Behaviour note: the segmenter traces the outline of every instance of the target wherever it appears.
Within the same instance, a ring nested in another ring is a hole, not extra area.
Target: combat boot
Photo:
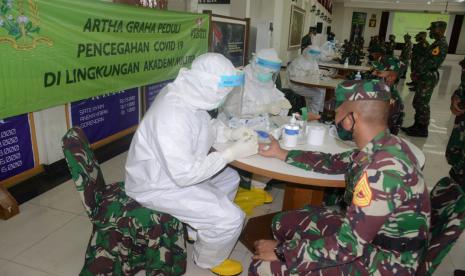
[[[424,138],[428,137],[428,127],[423,125],[418,125],[417,127],[412,129],[407,129],[409,130],[405,131],[408,136],[415,137],[424,137]]]
[[[400,128],[402,131],[407,133],[414,130],[418,127],[418,124],[415,122],[412,126],[408,127],[402,127]]]

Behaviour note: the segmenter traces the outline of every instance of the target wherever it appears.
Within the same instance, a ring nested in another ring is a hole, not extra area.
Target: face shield
[[[272,81],[274,83],[275,83],[281,68],[281,63],[276,61],[267,60],[259,57],[257,57],[256,60],[256,67],[255,65],[256,75],[258,81],[265,83]]]
[[[234,89],[229,93],[239,93],[240,95],[240,103],[238,107],[238,114],[242,114],[242,104],[244,92],[245,75],[243,71],[241,70],[237,70],[234,75],[226,75],[220,76],[219,88],[226,89]],[[221,108],[226,100],[227,98],[228,97],[224,97],[222,101],[220,103],[218,107]]]
[[[305,58],[309,59],[310,60],[318,60],[321,54],[321,52],[322,51],[318,50],[312,48],[310,48],[305,51]]]

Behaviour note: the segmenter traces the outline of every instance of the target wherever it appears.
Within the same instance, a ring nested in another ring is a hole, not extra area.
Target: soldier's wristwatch
[[[274,252],[277,257],[281,262],[285,263],[284,248],[280,242],[274,249]]]

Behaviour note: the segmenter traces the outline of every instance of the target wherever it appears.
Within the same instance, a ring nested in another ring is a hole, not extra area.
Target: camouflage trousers
[[[186,267],[186,254],[184,238],[184,226],[179,220],[168,214],[157,212],[142,206],[131,198],[125,195],[123,182],[118,182],[105,186],[108,188],[100,196],[99,208],[94,211],[91,217],[93,225],[93,230],[87,247],[84,266],[80,275],[134,275],[140,271],[145,269],[145,275],[181,275],[185,273]]]
[[[280,242],[291,240],[301,240],[305,239],[317,241],[323,237],[335,235],[342,223],[341,215],[338,213],[327,208],[315,207],[306,206],[306,208],[277,214],[273,219],[272,228],[274,238]],[[309,270],[307,263],[303,260],[302,256],[295,256],[296,261],[300,264],[296,267],[288,267],[286,264],[279,261],[270,262],[264,261],[254,261],[250,264],[249,271],[249,275],[271,275],[276,276],[299,275],[369,275],[362,261],[356,261],[337,266],[330,266],[315,270]],[[297,252],[304,252],[306,248],[300,248]]]
[[[389,128],[391,133],[395,135],[397,135],[403,123],[404,115],[405,115],[403,111],[404,109],[404,105],[401,99],[396,99],[390,110],[390,113],[388,123]]]
[[[449,164],[452,166],[449,174],[452,178],[464,188],[465,188],[465,125],[465,115],[460,117],[456,117],[453,129],[449,140],[447,145],[446,152],[446,158]]]
[[[433,91],[435,87],[439,80],[439,72],[430,72],[425,75],[420,76],[416,82],[416,89],[412,104],[412,105],[415,110],[415,124],[427,127],[429,125],[430,117],[430,107],[429,105]]]

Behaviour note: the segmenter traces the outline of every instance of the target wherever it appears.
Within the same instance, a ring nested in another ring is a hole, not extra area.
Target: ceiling
[[[343,3],[345,7],[364,8],[370,8],[388,10],[410,10],[423,11],[440,12],[444,12],[447,4],[447,11],[454,13],[465,13],[465,0],[421,0],[335,0],[335,3]]]

